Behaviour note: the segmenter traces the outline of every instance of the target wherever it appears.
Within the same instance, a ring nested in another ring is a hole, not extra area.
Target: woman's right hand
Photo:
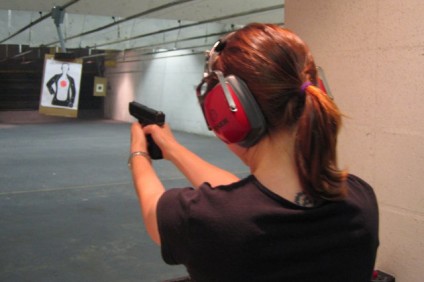
[[[170,160],[170,156],[173,149],[180,145],[179,144],[178,142],[175,138],[171,130],[171,129],[167,123],[166,123],[161,127],[159,126],[154,124],[143,127],[143,130],[145,134],[150,134],[157,145],[158,145],[162,152],[164,159]]]

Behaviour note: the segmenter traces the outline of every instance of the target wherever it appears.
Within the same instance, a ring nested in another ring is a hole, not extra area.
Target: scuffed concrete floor
[[[0,281],[114,281],[160,281],[186,275],[184,266],[168,266],[162,261],[159,248],[150,240],[144,228],[136,196],[131,183],[131,176],[126,164],[129,150],[129,124],[105,120],[86,120],[62,119],[55,122],[18,123],[4,122],[0,125]],[[226,148],[223,144],[214,138],[184,133],[175,132],[177,139],[191,149],[213,163],[230,170],[241,176],[247,175],[248,171]],[[184,187],[189,184],[178,171],[166,161],[155,161],[155,166],[167,188]]]

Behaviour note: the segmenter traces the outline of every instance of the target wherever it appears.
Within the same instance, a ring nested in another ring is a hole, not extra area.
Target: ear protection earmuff
[[[209,53],[207,75],[214,75],[218,78],[219,83],[206,93],[202,94],[201,89],[205,81],[204,79],[197,88],[197,93],[208,128],[213,131],[220,139],[226,143],[236,143],[244,147],[250,147],[257,143],[266,131],[266,124],[265,119],[254,97],[244,81],[234,75],[230,75],[225,77],[221,71],[214,71],[211,67],[216,57],[225,45],[225,41],[218,41]]]
[[[213,130],[217,137],[226,143],[236,143],[244,147],[249,147],[257,143],[264,134],[266,129],[265,120],[262,113],[253,96],[245,83],[241,79],[236,76],[232,75],[226,77],[219,71],[214,71],[214,75],[218,77],[219,83],[213,87],[210,91],[201,96],[198,90],[198,95],[207,125],[210,130]]]
[[[334,100],[334,96],[332,94],[327,80],[323,69],[319,66],[316,67],[318,74],[318,81],[317,85],[330,99]]]

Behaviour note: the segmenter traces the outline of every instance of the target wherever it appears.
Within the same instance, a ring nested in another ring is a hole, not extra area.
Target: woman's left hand
[[[134,122],[131,127],[131,136],[130,153],[138,151],[147,152],[147,141],[142,126],[139,122]]]

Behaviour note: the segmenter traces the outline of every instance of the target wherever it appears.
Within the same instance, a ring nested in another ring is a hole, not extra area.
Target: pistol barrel
[[[163,112],[159,111],[157,111],[134,101],[129,104],[129,111],[131,115],[138,119],[139,122],[144,125],[152,124],[156,124],[160,126],[162,126],[165,122],[165,116]]]

